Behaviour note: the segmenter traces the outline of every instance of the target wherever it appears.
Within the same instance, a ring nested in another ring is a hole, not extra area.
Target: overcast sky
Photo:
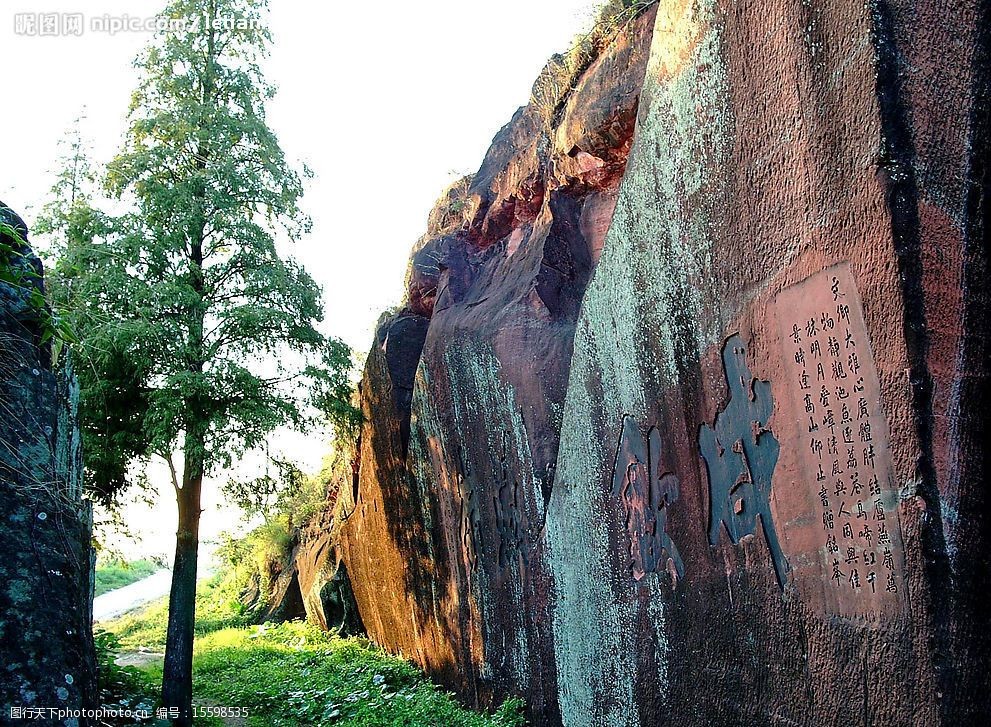
[[[575,35],[589,28],[596,0],[502,0],[498,3],[433,0],[358,3],[273,0],[269,20],[275,43],[264,69],[280,91],[269,107],[269,120],[289,158],[315,171],[302,205],[314,220],[313,232],[293,252],[325,290],[326,331],[343,339],[364,359],[379,312],[399,302],[409,249],[424,230],[429,209],[444,187],[458,176],[475,171],[494,134],[528,98],[533,81],[550,54],[566,49]],[[84,135],[91,141],[95,162],[104,164],[117,152],[125,127],[125,114],[137,75],[130,63],[151,37],[147,32],[97,32],[93,19],[153,17],[164,5],[164,0],[16,0],[0,9],[0,62],[4,71],[4,108],[0,130],[0,197],[32,226],[52,184],[59,141],[85,107]],[[169,491],[151,508],[133,504],[124,514],[134,530],[144,533],[142,552],[172,552],[176,509]],[[275,447],[300,456],[305,466],[315,468],[326,445],[324,432],[301,437],[281,435]],[[237,518],[226,509],[224,516],[204,517],[204,538],[210,538]],[[204,502],[208,509],[221,507],[218,476],[205,487]],[[63,34],[63,14],[81,14],[82,36]],[[42,35],[53,18],[58,35]],[[163,483],[162,473],[152,469],[152,482]]]

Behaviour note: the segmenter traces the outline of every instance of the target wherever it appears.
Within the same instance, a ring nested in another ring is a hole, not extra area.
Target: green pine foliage
[[[124,146],[102,175],[94,174],[77,131],[71,138],[39,230],[55,241],[52,301],[79,343],[72,346],[81,385],[89,488],[108,500],[127,485],[132,461],[157,454],[169,459],[178,449],[207,472],[225,467],[280,426],[303,427],[327,417],[343,432],[353,427],[359,416],[350,403],[351,350],[318,329],[323,316],[319,285],[284,249],[310,230],[310,220],[298,207],[308,170],[297,171],[290,165],[265,117],[265,103],[275,93],[259,69],[270,39],[260,18],[266,4],[257,0],[175,0],[163,11],[166,17],[213,17],[248,20],[211,32],[162,32],[135,64],[141,79],[131,101],[129,128]],[[96,209],[93,189],[101,184],[119,213],[111,216]]]

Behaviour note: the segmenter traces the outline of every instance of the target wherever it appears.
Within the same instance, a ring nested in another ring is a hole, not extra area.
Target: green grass
[[[118,639],[123,650],[139,650],[164,651],[167,627],[168,599],[163,598],[150,604],[142,610],[126,614],[101,626],[113,635]],[[230,594],[227,584],[219,578],[199,582],[197,589],[197,602],[195,632],[199,637],[224,628],[248,626],[250,622],[249,613]]]
[[[125,586],[151,575],[160,570],[161,566],[149,560],[139,560],[128,563],[116,561],[97,566],[95,576],[95,595],[99,596],[105,593]]]
[[[253,727],[298,727],[312,725],[512,727],[523,725],[520,700],[509,700],[489,716],[462,708],[451,694],[438,687],[407,661],[388,655],[365,639],[340,637],[300,622],[248,626],[242,608],[231,603],[222,581],[216,579],[198,588],[196,639],[194,649],[194,701],[198,703],[248,708],[247,724]],[[164,601],[104,625],[127,651],[140,647],[163,650],[167,607]],[[145,668],[147,676],[160,683],[161,665]],[[215,718],[197,719],[197,725],[213,727],[225,723]]]

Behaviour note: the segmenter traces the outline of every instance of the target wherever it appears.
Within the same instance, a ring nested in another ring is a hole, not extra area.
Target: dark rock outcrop
[[[296,533],[297,540],[285,564],[277,575],[268,593],[262,594],[257,591],[248,595],[248,600],[255,604],[264,598],[264,605],[259,614],[261,621],[279,621],[295,619],[306,619],[326,630],[335,630],[340,636],[365,635],[365,629],[360,616],[346,567],[341,559],[339,532],[340,516],[332,511],[306,525]]]
[[[487,706],[510,694],[523,695],[537,724],[866,724],[921,725],[985,724],[991,717],[987,678],[991,645],[991,529],[983,423],[989,405],[988,296],[991,20],[986,3],[751,3],[658,2],[622,28],[554,94],[541,93],[497,135],[477,174],[444,195],[412,257],[407,311],[384,322],[363,373],[358,488],[342,493],[341,551],[369,637],[415,660],[474,703]],[[541,90],[569,65],[558,58],[541,77]],[[423,324],[390,328],[407,314]]]
[[[92,576],[91,511],[82,498],[80,443],[76,411],[79,391],[70,372],[53,368],[48,315],[42,300],[42,267],[25,243],[28,230],[19,217],[0,202],[0,219],[8,228],[0,238],[0,486],[0,636],[0,722],[14,717],[13,708],[44,708],[76,710],[95,707],[96,694],[94,654],[91,630]],[[87,722],[45,711],[40,716],[43,723],[73,725]]]

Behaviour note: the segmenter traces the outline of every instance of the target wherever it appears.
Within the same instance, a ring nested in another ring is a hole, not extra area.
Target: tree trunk
[[[169,605],[169,614],[162,688],[163,707],[180,709],[180,717],[172,724],[184,727],[192,725],[192,660],[194,632],[196,580],[203,467],[189,448],[196,450],[198,446],[187,441],[183,482],[182,488],[177,491],[178,511],[179,516],[175,559]]]
[[[177,493],[179,517],[175,560],[170,598],[168,627],[162,689],[163,705],[168,708],[178,708],[181,716],[172,723],[179,727],[192,727],[192,659],[194,635],[196,582],[202,483],[204,471],[207,418],[207,410],[202,390],[186,401],[183,486]],[[190,311],[188,342],[188,371],[197,377],[202,375],[206,363],[204,348],[204,324],[207,306],[204,301],[203,246],[207,222],[204,207],[208,192],[200,177],[194,187],[195,214],[189,237],[189,279],[198,299]],[[202,104],[207,107],[214,101],[214,64],[216,59],[214,21],[216,14],[216,3],[212,1],[207,6],[207,55],[202,84]],[[207,120],[200,119],[201,136],[197,148],[196,167],[200,172],[204,170],[211,155],[209,147],[204,139]]]

